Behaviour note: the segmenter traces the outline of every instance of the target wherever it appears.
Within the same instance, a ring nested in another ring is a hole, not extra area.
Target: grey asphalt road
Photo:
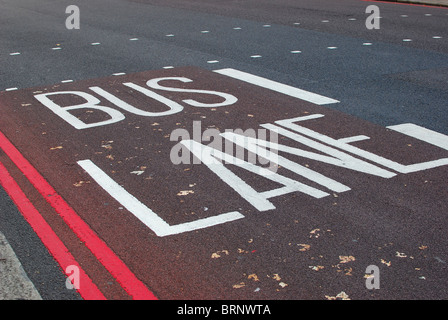
[[[80,30],[67,30],[65,23],[68,16],[64,9],[74,1],[0,0],[0,91],[9,91],[107,77],[122,73],[126,74],[175,67],[197,67],[208,70],[233,68],[339,100],[338,104],[331,105],[332,109],[383,127],[405,123],[412,123],[443,134],[448,134],[448,8],[354,0],[282,1],[148,0],[75,1],[80,10]],[[8,240],[20,259],[26,272],[44,299],[80,299],[78,293],[65,289],[65,278],[57,265],[21,216],[7,195],[0,190],[0,230]],[[446,299],[446,276],[439,275],[446,271],[447,252],[438,247],[426,266],[439,282],[433,291],[425,287],[419,293],[406,288],[391,290],[391,295],[379,298],[432,299]],[[380,30],[368,30],[365,25],[367,5],[376,4],[381,11]],[[160,289],[165,299],[169,299],[169,289]],[[359,294],[362,299],[379,297],[372,294]],[[434,246],[445,244],[432,238]],[[295,298],[292,293],[281,297],[288,299]],[[334,296],[340,292],[330,292],[328,296]],[[419,281],[425,281],[421,274]]]

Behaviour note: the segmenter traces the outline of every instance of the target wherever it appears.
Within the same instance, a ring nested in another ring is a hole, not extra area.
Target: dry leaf
[[[331,296],[325,295],[325,299],[326,298],[329,300],[351,300],[347,294],[343,291],[341,292],[335,296]]]
[[[280,276],[278,274],[274,274],[273,279],[279,281],[281,280]]]
[[[347,263],[351,261],[355,261],[355,258],[352,256],[339,256],[340,261],[341,259],[340,263]]]
[[[391,266],[391,262],[390,261],[388,262],[383,259],[381,259],[381,263],[382,263],[389,267]]]
[[[324,266],[323,266],[317,265],[319,266],[310,266],[308,267],[315,271],[318,271],[324,268]]]
[[[306,244],[299,244],[297,245],[302,247],[298,250],[303,252],[305,251],[308,251],[310,249],[310,245]]]
[[[259,281],[259,280],[258,276],[254,273],[255,274],[250,274],[248,277],[248,279],[252,279],[254,281]]]
[[[245,283],[243,282],[241,282],[241,283],[233,285],[233,288],[237,289],[240,288],[245,287]]]
[[[220,258],[221,256],[221,254],[229,255],[229,251],[227,250],[220,250],[222,251],[218,251],[212,254],[211,257],[212,258],[217,259],[215,258]]]
[[[182,190],[184,191],[180,191],[180,192],[176,194],[179,196],[184,196],[195,192],[192,190]]]

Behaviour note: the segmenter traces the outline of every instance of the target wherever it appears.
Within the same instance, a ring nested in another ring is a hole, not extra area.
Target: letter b
[[[77,129],[83,129],[110,124],[123,120],[125,117],[122,113],[112,108],[98,105],[101,101],[90,94],[80,91],[62,91],[60,92],[47,93],[39,94],[34,96],[36,99],[74,127]],[[110,119],[92,123],[85,123],[70,113],[69,110],[82,109],[84,108],[93,109],[104,112],[110,116]],[[77,105],[62,107],[51,100],[47,97],[54,95],[74,95],[79,96],[87,101],[87,102]]]

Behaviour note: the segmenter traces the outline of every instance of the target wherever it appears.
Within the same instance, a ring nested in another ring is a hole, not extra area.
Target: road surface
[[[282,1],[245,1],[241,2],[157,0],[78,1],[80,29],[67,29],[69,1],[3,0],[0,16],[0,182],[0,228],[42,299],[111,299],[208,300],[447,299],[447,241],[448,117],[446,111],[448,96],[448,8],[356,0]],[[366,28],[368,5],[380,8],[379,29]]]

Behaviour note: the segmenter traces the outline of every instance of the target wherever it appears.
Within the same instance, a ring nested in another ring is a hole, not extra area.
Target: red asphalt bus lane
[[[322,298],[339,289],[341,282],[353,296],[363,297],[370,296],[363,283],[337,272],[337,282],[328,261],[324,272],[309,267],[317,263],[316,259],[334,259],[356,250],[356,259],[350,260],[350,266],[361,278],[367,266],[381,261],[378,249],[387,241],[400,244],[411,250],[416,241],[429,241],[433,250],[445,242],[433,228],[446,224],[442,217],[448,206],[442,189],[447,177],[446,137],[417,126],[401,125],[384,128],[328,108],[326,104],[341,103],[335,100],[232,69],[209,71],[191,67],[152,71],[1,93],[0,141],[2,150],[11,161],[2,161],[9,172],[19,169],[52,208],[131,299],[239,299],[258,298],[279,299]],[[190,151],[205,161],[209,153],[195,153],[195,146],[208,145],[216,131],[230,139],[236,131],[224,134],[227,129],[279,130],[278,157],[271,160],[280,165],[273,175],[256,173],[250,163],[242,166],[208,166],[206,162],[173,164],[172,150]],[[60,239],[69,239],[55,223],[47,222]],[[26,201],[26,196],[14,185],[9,194],[19,194],[15,201]],[[2,184],[15,185],[2,166]],[[384,297],[400,294],[392,288],[375,293]],[[85,273],[95,282],[100,273],[85,269]],[[125,296],[111,288],[104,296],[119,297]],[[409,273],[405,266],[394,271],[399,275]],[[71,257],[81,265],[85,255]],[[411,217],[404,212],[413,206]],[[317,249],[321,258],[313,257]]]

